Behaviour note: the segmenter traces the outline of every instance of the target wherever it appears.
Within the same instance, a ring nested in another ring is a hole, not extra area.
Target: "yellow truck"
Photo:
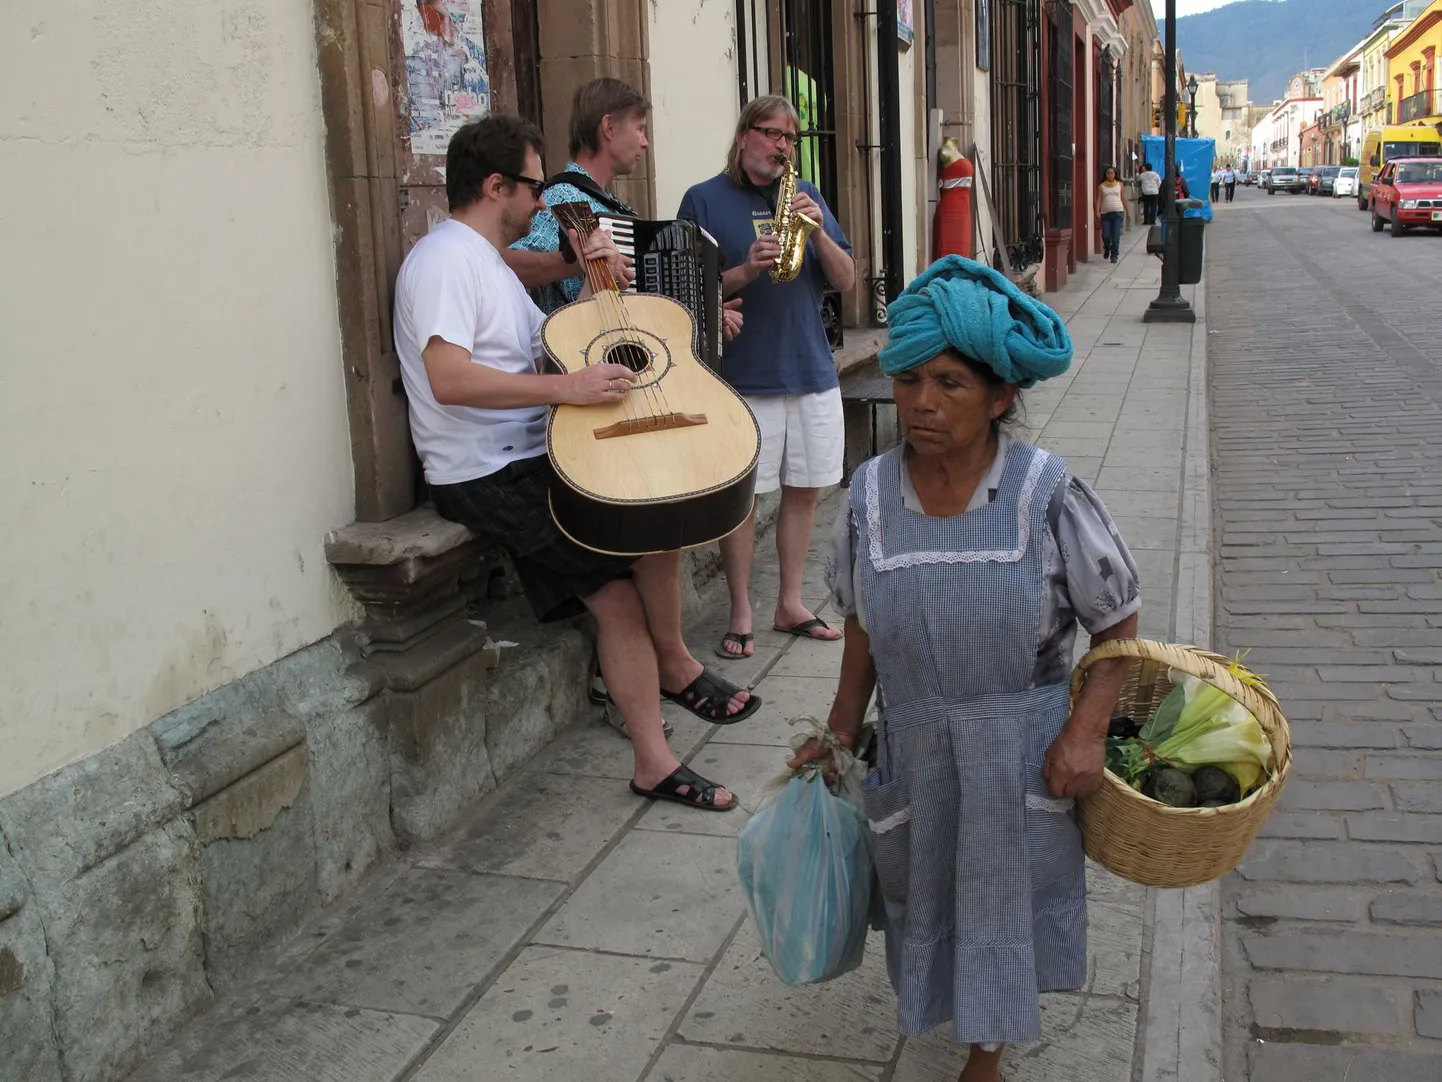
[[[1405,125],[1389,125],[1366,134],[1360,161],[1357,190],[1358,210],[1367,211],[1370,206],[1370,189],[1373,180],[1382,167],[1391,159],[1403,157],[1442,157],[1442,137],[1435,126],[1422,122]]]

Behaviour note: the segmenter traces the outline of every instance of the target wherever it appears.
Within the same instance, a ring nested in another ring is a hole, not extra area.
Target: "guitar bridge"
[[[593,430],[594,437],[599,440],[666,430],[698,426],[708,423],[706,414],[688,414],[673,412],[666,414],[639,418],[617,422],[611,425]]]

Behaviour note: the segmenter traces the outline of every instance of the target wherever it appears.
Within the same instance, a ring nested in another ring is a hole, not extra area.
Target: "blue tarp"
[[[1216,155],[1215,140],[1208,138],[1178,138],[1175,142],[1177,167],[1182,176],[1186,179],[1191,197],[1203,201],[1203,207],[1183,210],[1186,217],[1199,217],[1210,222],[1213,216],[1210,195],[1210,179]],[[1164,173],[1165,153],[1165,137],[1145,134],[1142,139],[1143,159],[1151,163],[1157,173]]]

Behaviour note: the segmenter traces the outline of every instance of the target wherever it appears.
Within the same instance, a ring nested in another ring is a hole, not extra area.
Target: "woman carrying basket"
[[[1080,988],[1086,980],[1085,861],[1072,801],[1095,790],[1103,780],[1105,736],[1127,663],[1120,659],[1092,665],[1075,707],[1069,711],[1068,683],[1078,621],[1098,641],[1135,636],[1140,599],[1137,567],[1102,503],[1059,459],[1010,435],[1018,390],[1067,370],[1073,347],[1060,318],[991,269],[958,256],[934,263],[889,309],[890,340],[880,364],[893,379],[904,444],[859,468],[835,530],[829,582],[846,627],[842,670],[828,724],[845,747],[854,745],[874,689],[879,691],[878,764],[866,782],[865,803],[883,900],[889,974],[899,999],[899,1029],[916,1036],[949,1021],[956,1041],[971,1047],[962,1082],[998,1082],[1002,1044],[1037,1040],[1041,1031],[1038,992]],[[825,755],[815,742],[802,748],[793,767]]]

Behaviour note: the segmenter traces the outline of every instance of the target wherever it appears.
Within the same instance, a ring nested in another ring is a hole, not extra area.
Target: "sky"
[[[1222,6],[1231,0],[1177,0],[1176,8],[1178,17],[1194,14]],[[1164,0],[1152,0],[1152,4],[1155,15],[1159,22],[1163,18],[1165,11],[1165,5]]]

